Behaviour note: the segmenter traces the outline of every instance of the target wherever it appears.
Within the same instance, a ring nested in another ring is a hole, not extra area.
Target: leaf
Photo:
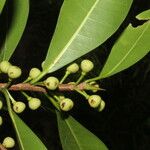
[[[15,10],[11,13],[13,13],[12,18],[12,22],[6,36],[6,40],[5,40],[1,49],[0,50],[0,61],[5,60],[9,60],[14,51],[18,44],[20,40],[26,25],[28,17],[29,11],[29,0],[13,0],[13,10]]]
[[[142,19],[146,20],[150,19],[150,9],[148,10],[147,10],[143,12],[136,16],[137,19],[142,20],[144,20]]]
[[[20,118],[12,111],[11,114],[11,118],[13,122],[13,124],[15,128],[18,139],[19,144],[20,148],[20,150],[30,150],[34,149],[37,150],[47,150],[47,149],[41,141],[34,133]]]
[[[84,0],[65,0],[61,9],[56,28],[54,35],[52,40],[45,60],[42,65],[44,72],[52,72],[62,67],[76,59],[87,53],[101,44],[109,38],[118,28],[122,22],[125,18],[128,12],[132,2],[132,0],[88,0],[90,1]]]
[[[6,98],[9,114],[11,118],[12,122],[14,126],[14,128],[16,132],[17,136],[20,149],[21,150],[34,150],[32,149],[39,150],[47,150],[47,149],[41,141],[27,125],[20,119],[16,113],[15,114],[11,108],[11,106],[10,102],[9,97],[11,97],[8,91],[6,90],[1,92],[5,93],[4,94]]]
[[[92,133],[85,128],[72,117],[71,116],[67,117],[69,118],[63,119],[60,113],[58,112],[57,111],[57,116],[58,126],[60,137],[63,149],[64,150],[108,150],[107,148],[101,140],[99,139]]]
[[[0,14],[1,14],[6,1],[7,0],[1,0],[0,3]]]
[[[113,47],[109,56],[103,69],[98,78],[105,78],[113,75],[131,66],[137,62],[145,56],[150,50],[150,41],[149,43],[150,35],[150,21],[148,21],[141,25],[135,28],[130,24],[129,25],[124,31],[117,41]],[[144,16],[145,13],[138,15],[139,18],[145,19],[147,18],[147,15]]]

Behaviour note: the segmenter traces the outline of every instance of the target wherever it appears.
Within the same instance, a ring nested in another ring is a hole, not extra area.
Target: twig
[[[78,84],[80,85],[70,84],[60,84],[59,87],[59,91],[74,91],[76,89],[82,90],[81,91],[85,89],[86,85],[87,84],[83,82],[83,83]]]
[[[0,150],[7,150],[1,143],[0,145]]]
[[[18,83],[20,84],[15,84],[9,87],[9,90],[14,91],[31,91],[38,92],[47,93],[46,89],[44,87],[28,84],[30,83]],[[76,88],[80,90],[84,90],[86,85],[86,83],[82,82],[84,83],[78,84],[80,85],[68,84],[60,84],[58,88],[59,91],[74,91]],[[0,88],[5,88],[5,87],[7,83],[0,83]]]
[[[47,93],[45,88],[39,86],[35,86],[28,83],[18,83],[20,84],[16,84],[9,87],[9,90],[16,91],[22,91],[20,90],[27,91],[33,91],[38,92]],[[5,88],[6,83],[0,83],[0,88]]]

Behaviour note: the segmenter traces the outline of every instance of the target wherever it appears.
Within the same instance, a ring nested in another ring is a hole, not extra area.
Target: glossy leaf
[[[60,14],[54,35],[49,48],[48,53],[45,60],[42,65],[45,72],[52,72],[62,67],[76,59],[87,53],[101,44],[109,38],[118,28],[122,22],[125,18],[128,12],[132,2],[132,0],[81,0],[65,0],[61,9]]]
[[[8,31],[7,32],[6,39],[3,44],[2,48],[0,50],[0,61],[3,60],[9,60],[14,51],[18,44],[21,38],[27,22],[29,11],[29,0],[13,0],[13,9],[12,22]]]
[[[101,140],[99,139],[92,133],[75,120],[74,118],[70,116],[67,118],[63,119],[60,113],[58,112],[57,111],[57,116],[58,126],[60,137],[63,149],[64,150],[108,150],[107,148]]]
[[[13,124],[15,128],[17,135],[20,148],[20,150],[28,150],[32,149],[39,150],[47,150],[47,149],[41,141],[33,132],[18,116],[12,111],[11,113],[12,113],[11,117],[13,121]]]
[[[150,35],[150,22],[148,19],[148,21],[144,23],[144,24],[137,27],[133,27],[130,23],[129,25],[124,31],[118,40],[113,47],[106,63],[100,74],[100,77],[98,78],[105,78],[109,76],[113,75],[129,67],[137,62],[145,56],[150,50],[150,41],[149,43]],[[144,13],[143,13],[137,18],[141,18],[144,19]],[[147,14],[145,17],[146,20],[147,16]]]
[[[150,9],[149,9],[145,11],[136,16],[137,19],[142,20],[148,20],[149,19],[150,21]]]
[[[6,1],[7,0],[0,0],[0,14],[1,14]]]
[[[18,140],[20,150],[33,150],[31,149],[40,150],[47,150],[47,149],[41,141],[33,132],[19,117],[16,113],[15,114],[11,108],[11,105],[9,99],[10,95],[9,97],[9,92],[6,91],[4,92],[7,102],[9,114],[10,116],[15,129]]]

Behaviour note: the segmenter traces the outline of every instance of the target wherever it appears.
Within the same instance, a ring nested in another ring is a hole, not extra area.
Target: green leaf
[[[0,14],[1,14],[6,1],[7,0],[1,0],[0,3]]]
[[[6,40],[5,40],[1,49],[0,50],[0,61],[5,60],[9,60],[14,51],[18,44],[21,38],[27,22],[29,11],[29,0],[13,0],[13,3],[12,22],[6,36]]]
[[[150,9],[148,10],[147,10],[143,12],[136,16],[137,19],[142,20],[144,20],[142,19],[146,20],[150,19]]]
[[[6,90],[5,90],[1,92],[5,93],[4,94],[6,98],[9,114],[11,118],[12,122],[14,126],[14,128],[16,132],[17,136],[20,149],[21,150],[34,150],[32,149],[39,150],[47,150],[47,149],[41,141],[27,125],[22,121],[16,113],[15,114],[11,108],[11,106],[9,98],[10,96],[9,97],[9,92]]]
[[[57,116],[58,126],[60,137],[63,149],[64,150],[108,150],[107,148],[101,140],[99,139],[92,133],[85,128],[72,117],[70,116],[67,118],[63,119],[60,113],[58,112],[57,111]]]
[[[20,150],[33,150],[31,149],[40,150],[47,150],[47,149],[41,141],[34,133],[20,118],[12,111],[11,112],[11,118],[13,122],[13,124],[15,128],[18,139],[19,145],[20,146]]]
[[[106,63],[100,74],[100,77],[97,78],[101,79],[99,78],[105,78],[109,76],[113,75],[129,67],[137,62],[145,56],[150,50],[150,41],[149,43],[150,35],[150,21],[148,21],[144,23],[144,24],[137,27],[133,27],[130,23],[129,25],[124,31],[118,40],[113,47]],[[141,15],[139,15],[139,18],[145,19],[147,18],[147,15],[144,15],[144,13]],[[145,16],[145,18],[143,17]]]
[[[65,0],[61,9],[56,28],[54,35],[49,48],[48,53],[45,60],[42,65],[44,72],[52,72],[62,67],[76,59],[87,53],[101,44],[109,38],[118,28],[122,22],[125,18],[128,12],[132,2],[132,0],[81,0]]]

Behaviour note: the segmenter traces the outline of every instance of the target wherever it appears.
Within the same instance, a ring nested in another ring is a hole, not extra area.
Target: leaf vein
[[[148,24],[141,34],[137,39],[133,45],[128,52],[120,61],[117,65],[112,68],[113,69],[109,71],[105,76],[106,76],[110,75],[113,71],[119,67],[129,55],[132,51],[136,45],[143,35],[147,29],[149,25],[150,24]]]
[[[78,36],[78,33],[81,29],[88,18],[93,11],[97,4],[100,0],[96,0],[95,2],[88,13],[87,14],[83,21],[82,21],[80,25],[76,31],[72,36],[71,38],[66,45],[62,50],[60,54],[58,55],[54,61],[50,66],[51,67],[47,68],[49,73],[50,71],[50,70],[57,62],[63,55],[66,51],[67,49],[73,41],[75,38],[77,34]]]

